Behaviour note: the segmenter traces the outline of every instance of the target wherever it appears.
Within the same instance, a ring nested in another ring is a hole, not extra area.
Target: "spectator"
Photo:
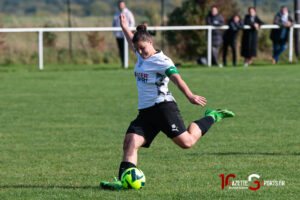
[[[244,29],[243,33],[242,42],[242,46],[241,55],[245,58],[244,62],[244,66],[246,67],[250,64],[252,63],[252,57],[255,57],[257,54],[257,49],[256,51],[257,45],[257,35],[259,27],[264,23],[258,18],[257,14],[256,16],[256,11],[254,7],[250,7],[248,10],[249,14],[246,15],[244,20],[244,24],[250,26],[250,29]]]
[[[230,20],[228,26],[229,24],[229,29],[226,30],[223,36],[224,43],[223,44],[223,63],[225,67],[227,64],[226,59],[228,46],[230,45],[232,50],[233,61],[233,65],[236,66],[236,42],[238,34],[238,31],[244,27],[243,23],[240,19],[240,16],[236,14]]]
[[[222,34],[221,30],[213,30],[212,33],[212,65],[216,65],[220,67],[222,67],[222,65],[219,65],[218,61],[219,47],[222,43]],[[212,6],[211,10],[207,16],[206,17],[206,24],[209,25],[216,26],[220,26],[224,25],[224,20],[222,16],[218,12],[218,10],[216,6]]]
[[[134,27],[135,25],[135,20],[133,15],[130,10],[126,8],[126,5],[124,1],[123,0],[119,0],[121,1],[118,1],[118,7],[119,9],[114,16],[113,21],[113,27],[121,27],[120,24],[120,14],[124,14],[125,15],[127,19],[128,27]],[[116,38],[118,46],[121,59],[122,63],[123,66],[124,64],[124,36],[122,32],[123,31],[114,31],[114,34]]]
[[[290,16],[288,12],[288,8],[286,6],[282,6],[279,13],[278,12],[274,19],[274,24],[279,25],[280,27],[280,29],[272,29],[270,37],[273,42],[273,56],[272,60],[273,64],[274,64],[278,63],[279,59],[279,57],[286,49],[287,48],[286,43],[288,40],[290,27],[293,25],[293,20],[291,16]]]

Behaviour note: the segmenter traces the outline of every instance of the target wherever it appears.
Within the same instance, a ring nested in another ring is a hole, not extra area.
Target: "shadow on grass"
[[[0,189],[92,189],[97,190],[102,188],[99,188],[99,186],[68,186],[50,185],[26,185],[22,184],[18,185],[0,185]]]
[[[207,152],[202,152],[198,153],[192,153],[189,155],[206,155],[223,156],[241,156],[239,155],[248,156],[258,155],[265,156],[300,156],[300,153],[298,152],[285,153],[277,152],[211,152],[213,153]]]

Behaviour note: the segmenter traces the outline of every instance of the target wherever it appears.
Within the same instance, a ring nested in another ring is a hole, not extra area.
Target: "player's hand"
[[[120,17],[120,26],[122,27],[126,27],[127,26],[127,22],[126,17],[124,14],[121,14]]]
[[[254,23],[254,26],[257,31],[259,28],[259,24],[258,23]]]
[[[200,96],[196,95],[190,95],[192,96],[188,97],[189,101],[193,104],[204,106],[205,106],[207,101],[205,97]]]

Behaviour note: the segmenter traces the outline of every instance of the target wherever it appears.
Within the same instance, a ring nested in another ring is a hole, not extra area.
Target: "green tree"
[[[149,19],[150,25],[151,26],[158,26],[160,24],[161,20],[159,15],[157,11],[151,10],[145,10],[145,16]]]
[[[95,2],[91,4],[89,5],[91,6],[88,6],[85,13],[88,15],[99,16],[108,16],[112,14],[111,6],[108,3],[104,2]]]
[[[177,25],[206,25],[205,19],[210,9],[210,5],[216,5],[223,16],[225,20],[230,18],[235,12],[234,5],[231,0],[219,0],[221,1],[213,0],[187,0],[183,2],[181,7],[176,8],[171,12],[169,16],[168,25],[172,26]],[[182,58],[193,59],[198,56],[202,56],[206,55],[206,31],[166,31],[166,37],[169,44],[178,55]]]

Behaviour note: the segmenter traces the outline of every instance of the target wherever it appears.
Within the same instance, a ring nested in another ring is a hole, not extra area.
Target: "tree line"
[[[23,16],[24,15],[49,14],[55,15],[66,12],[67,0],[28,0],[24,1],[16,0],[0,0],[0,12],[4,14]],[[78,16],[109,16],[114,14],[117,10],[117,0],[108,1],[106,0],[70,0],[71,6],[72,14]],[[139,15],[143,15],[146,8],[145,5],[149,4],[153,8],[160,10],[161,4],[161,0],[127,0],[126,2],[128,6],[135,14]],[[165,0],[165,5],[166,11],[170,11],[181,4],[182,0]]]
[[[24,1],[16,0],[0,0],[0,12],[4,14],[21,16],[28,15],[55,15],[66,12],[66,0],[28,0]],[[71,6],[72,14],[78,16],[109,16],[113,15],[116,10],[117,12],[117,0],[108,1],[106,0],[70,0]],[[144,5],[151,5],[151,10],[154,10],[160,13],[161,5],[161,0],[127,0],[126,2],[129,8],[137,15],[144,15],[146,9],[150,10]],[[257,6],[262,7],[264,12],[274,12],[278,10],[278,5],[283,3],[292,5],[293,0],[278,0],[274,1],[266,0],[257,0]],[[177,7],[179,7],[184,0],[164,0],[166,13],[170,12]],[[234,3],[241,7],[244,6],[253,5],[253,0],[235,0]],[[215,2],[222,2],[222,0]]]

